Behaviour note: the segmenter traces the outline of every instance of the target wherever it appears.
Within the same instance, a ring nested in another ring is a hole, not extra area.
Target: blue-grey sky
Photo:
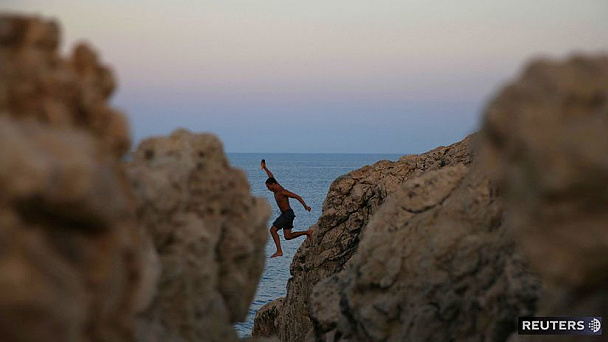
[[[574,52],[608,52],[608,0],[545,0],[523,1],[485,0],[373,0],[208,0],[79,0],[3,0],[0,9],[35,14],[58,19],[62,24],[64,36],[63,50],[68,52],[76,41],[86,40],[99,50],[103,60],[113,66],[120,86],[111,102],[127,113],[135,140],[151,135],[167,134],[179,126],[198,132],[212,132],[220,136],[228,152],[302,152],[415,153],[457,141],[476,129],[484,105],[501,84],[513,77],[528,59],[540,56],[564,58]]]

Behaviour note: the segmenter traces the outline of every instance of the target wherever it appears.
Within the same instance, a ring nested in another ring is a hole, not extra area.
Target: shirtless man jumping
[[[277,248],[277,251],[270,257],[272,258],[284,255],[283,254],[278,233],[279,228],[284,230],[284,236],[287,241],[297,237],[305,235],[308,237],[312,237],[312,230],[296,232],[291,232],[295,215],[289,203],[289,198],[295,198],[300,202],[307,211],[311,211],[311,209],[300,196],[284,188],[277,182],[272,173],[266,166],[264,158],[261,162],[261,167],[267,174],[269,178],[265,182],[268,189],[274,193],[274,197],[281,212],[281,214],[273,223],[270,232]]]

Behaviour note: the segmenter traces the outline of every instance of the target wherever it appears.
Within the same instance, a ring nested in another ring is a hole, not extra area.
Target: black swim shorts
[[[277,228],[280,229],[289,229],[293,228],[293,222],[295,218],[295,214],[293,210],[289,209],[281,214],[273,223],[272,225]]]

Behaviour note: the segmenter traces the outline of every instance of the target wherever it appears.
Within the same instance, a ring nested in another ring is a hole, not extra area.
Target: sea
[[[265,159],[268,167],[273,173],[280,184],[287,189],[301,196],[311,209],[310,213],[306,211],[297,200],[291,199],[290,203],[296,215],[293,232],[307,229],[317,221],[322,211],[322,205],[331,184],[336,178],[349,172],[374,163],[381,160],[390,160],[395,161],[403,155],[395,154],[315,154],[283,153],[277,154],[239,153],[227,153],[232,166],[242,169],[246,172],[253,196],[266,198],[274,209],[268,225],[280,214],[272,193],[265,187],[266,174],[260,167],[261,160]],[[234,325],[239,337],[243,338],[251,336],[254,317],[259,308],[275,299],[286,295],[286,285],[290,275],[290,265],[293,257],[305,237],[303,236],[289,241],[285,240],[280,230],[281,243],[284,255],[277,258],[268,258],[277,250],[270,236],[266,244],[266,253],[267,257],[264,272],[258,285],[256,294],[245,321]]]

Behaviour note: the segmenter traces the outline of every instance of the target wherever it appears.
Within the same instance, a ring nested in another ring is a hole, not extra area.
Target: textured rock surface
[[[0,333],[3,341],[47,341],[51,335],[55,341],[130,341],[134,339],[135,314],[144,311],[138,321],[138,338],[142,341],[212,341],[237,339],[230,323],[244,318],[263,268],[268,208],[264,202],[251,197],[245,175],[229,166],[216,138],[180,132],[166,139],[152,139],[144,142],[129,168],[130,182],[126,181],[117,159],[129,148],[129,136],[125,118],[106,102],[116,86],[111,72],[98,62],[95,52],[85,45],[78,45],[68,60],[58,55],[59,29],[56,23],[39,19],[0,15],[0,275]],[[162,277],[157,285],[160,268],[157,251],[162,255]]]
[[[271,210],[265,201],[251,196],[245,173],[230,167],[218,139],[210,135],[199,135],[181,130],[168,137],[147,139],[141,143],[128,167],[128,174],[137,198],[137,216],[152,238],[161,260],[163,270],[159,281],[158,294],[140,320],[138,329],[139,339],[146,341],[233,341],[238,339],[231,323],[245,318],[264,266],[265,258],[264,248],[267,237],[266,225]]]
[[[517,316],[532,315],[539,288],[538,280],[530,273],[509,232],[502,223],[502,206],[495,190],[488,179],[474,167],[470,172],[468,166],[458,165],[430,172],[406,182],[403,187],[393,194],[373,217],[366,228],[358,249],[345,270],[315,287],[311,301],[311,314],[314,320],[317,339],[331,341],[505,341],[516,327]],[[326,305],[337,301],[339,305]]]
[[[337,324],[340,319],[340,309],[341,285],[345,272],[341,272],[321,281],[314,287],[309,299],[309,312],[318,341],[319,340],[333,341]]]
[[[440,147],[424,154],[404,156],[398,162],[382,161],[352,172],[335,180],[331,186],[323,206],[322,215],[314,226],[315,232],[312,243],[304,242],[294,257],[291,266],[292,277],[288,283],[285,301],[281,308],[278,322],[280,339],[284,341],[302,341],[312,325],[308,316],[308,300],[314,284],[342,270],[357,248],[360,232],[387,196],[398,188],[400,184],[427,171],[439,169],[446,166],[458,164],[467,164],[471,162],[470,146],[473,139],[469,137],[461,142],[445,147]],[[273,328],[263,328],[269,331]]]
[[[59,30],[57,24],[34,18],[0,16],[0,321],[0,333],[3,341],[98,341],[133,341],[134,314],[146,306],[155,287],[153,249],[144,254],[147,239],[136,223],[133,203],[117,159],[128,148],[128,135],[124,118],[105,103],[114,88],[111,73],[98,63],[92,51],[84,46],[78,47],[69,61],[58,56]]]
[[[24,120],[42,122],[51,126],[79,128],[88,131],[104,142],[105,146],[117,156],[124,154],[129,148],[130,140],[127,123],[124,116],[108,105],[107,100],[115,88],[115,81],[108,67],[100,64],[94,51],[84,44],[78,45],[69,59],[63,59],[57,54],[60,38],[59,27],[55,22],[32,18],[9,16],[0,14],[0,81],[0,116],[7,116]]]
[[[134,318],[138,300],[137,294],[140,278],[140,240],[132,204],[124,186],[115,157],[109,155],[97,141],[88,134],[70,129],[52,128],[35,122],[25,123],[6,118],[0,118],[0,335],[3,341],[74,341],[132,341]]]
[[[256,314],[254,321],[254,326],[252,332],[252,336],[263,337],[269,337],[278,335],[278,328],[277,324],[278,322],[276,319],[280,313],[283,304],[284,298],[279,298],[261,307]]]
[[[574,57],[562,62],[540,61],[531,64],[518,79],[499,93],[487,110],[483,128],[485,164],[504,188],[510,225],[533,265],[547,283],[547,293],[542,297],[538,315],[555,316],[608,316],[608,185],[608,56],[588,57]]]

